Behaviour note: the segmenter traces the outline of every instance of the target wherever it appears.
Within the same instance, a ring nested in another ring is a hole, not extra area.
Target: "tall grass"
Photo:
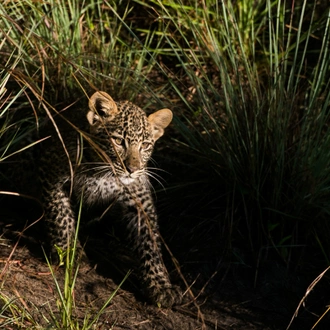
[[[153,8],[159,22],[158,31],[165,35],[167,51],[175,60],[182,74],[173,75],[169,68],[162,67],[163,72],[169,76],[172,88],[189,111],[183,111],[177,120],[177,130],[181,133],[182,149],[199,157],[201,167],[197,170],[206,181],[210,178],[209,191],[212,195],[215,186],[224,186],[227,199],[225,203],[221,203],[220,195],[208,197],[227,207],[225,214],[221,214],[219,209],[218,219],[227,233],[228,244],[236,240],[247,243],[258,258],[266,250],[272,250],[288,264],[294,251],[303,252],[306,246],[319,246],[323,252],[328,248],[327,242],[329,207],[330,168],[329,137],[329,39],[329,8],[323,13],[316,2],[301,1],[293,3],[291,8],[285,1],[226,1],[220,3],[216,1],[155,1],[150,2],[136,1],[141,5]],[[239,235],[233,233],[235,228],[241,228]],[[218,179],[210,175],[210,168]],[[322,258],[329,259],[325,253]]]

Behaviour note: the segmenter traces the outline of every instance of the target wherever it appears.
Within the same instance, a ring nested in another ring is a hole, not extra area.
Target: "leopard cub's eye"
[[[113,137],[112,139],[116,145],[121,146],[123,146],[124,139],[123,139],[119,137]]]
[[[150,148],[151,147],[151,143],[149,142],[143,142],[141,146],[142,148],[142,149],[146,150]]]

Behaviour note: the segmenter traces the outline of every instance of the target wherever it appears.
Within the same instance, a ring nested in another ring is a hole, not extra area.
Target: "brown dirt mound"
[[[199,301],[200,313],[193,304],[168,309],[164,309],[148,305],[135,297],[133,293],[120,288],[117,295],[113,298],[97,321],[95,329],[230,329],[261,329],[266,330],[271,328],[262,323],[257,315],[239,305],[231,306],[225,302],[210,300]],[[58,305],[60,301],[58,291],[49,268],[44,261],[32,256],[30,252],[26,247],[18,246],[14,247],[8,240],[1,239],[0,259],[1,275],[1,293],[16,305],[30,315],[25,323],[27,328],[33,328],[37,325],[49,329],[55,326],[53,318],[60,319]],[[85,264],[80,267],[74,290],[75,305],[73,311],[74,317],[81,322],[89,315],[91,321],[118,285],[111,279],[99,275],[94,267]],[[0,316],[0,323],[8,329],[20,328],[14,324],[6,324],[6,317],[12,315],[9,309],[4,308],[6,302],[1,302],[3,310]],[[55,269],[55,275],[61,289],[63,291],[64,275],[64,268]]]

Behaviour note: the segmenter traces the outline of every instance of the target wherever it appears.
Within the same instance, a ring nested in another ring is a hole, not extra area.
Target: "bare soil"
[[[203,268],[200,264],[199,268],[184,274],[197,300],[181,306],[176,306],[171,309],[165,309],[147,304],[139,292],[134,274],[127,280],[101,314],[93,329],[219,329],[270,330],[285,329],[298,301],[298,294],[293,299],[294,291],[283,276],[279,281],[283,280],[274,293],[274,285],[268,281],[267,274],[260,278],[264,290],[256,290],[248,287],[249,274],[239,269],[221,275],[215,274],[205,281]],[[58,268],[54,267],[55,281],[49,267],[42,256],[39,243],[31,237],[28,230],[20,237],[15,236],[16,232],[11,224],[1,222],[2,234],[0,240],[0,272],[1,294],[25,311],[27,315],[26,328],[33,329],[37,323],[41,328],[56,329],[55,319],[60,320],[59,308],[60,300],[56,280],[62,292],[65,272],[63,267]],[[100,259],[96,262],[84,262],[80,266],[74,289],[74,302],[73,315],[81,324],[86,317],[91,321],[116,289],[123,276],[112,269],[115,264],[108,263]],[[0,328],[11,329],[21,329],[14,323],[8,324],[6,319],[14,313],[19,317],[20,311],[14,311],[4,306],[6,302],[1,301]],[[269,266],[267,272],[280,274],[282,270]],[[174,270],[172,278],[184,288],[184,284],[180,283],[179,277]],[[182,266],[183,270],[192,268]],[[93,236],[90,242],[95,243]]]
[[[219,227],[217,220],[212,222],[213,214],[209,209],[207,215],[202,205],[207,205],[201,196],[200,205],[190,199],[189,194],[175,198],[173,191],[158,194],[157,207],[160,217],[160,231],[180,266],[182,276],[179,274],[168,251],[164,247],[164,259],[173,282],[185,290],[186,286],[183,277],[190,288],[195,299],[187,292],[187,304],[167,309],[149,305],[139,291],[139,284],[133,272],[105,308],[92,329],[192,329],[285,330],[308,286],[320,272],[315,267],[311,273],[293,273],[278,261],[273,261],[269,255],[257,265],[252,264],[251,252],[236,244],[232,249],[237,256],[236,260],[228,260],[221,245],[221,233],[215,229]],[[58,329],[55,320],[61,320],[60,295],[65,279],[65,268],[52,266],[56,281],[45,260],[41,245],[44,239],[44,234],[38,222],[25,231],[28,208],[24,209],[24,203],[14,202],[20,207],[16,210],[5,211],[7,203],[0,199],[0,288],[2,297],[6,297],[7,301],[0,301],[0,328],[9,329]],[[113,229],[101,224],[94,227],[81,228],[81,242],[87,242],[85,249],[89,259],[80,264],[74,288],[74,298],[73,317],[82,325],[87,316],[89,323],[94,319],[125,276],[126,272],[134,266],[134,262],[123,246],[113,244],[111,241],[117,241],[116,232],[111,239]],[[326,309],[329,295],[330,281],[326,277],[324,285],[317,285],[295,319],[289,330],[299,330],[310,329]],[[323,319],[315,329],[330,329],[329,317]],[[17,325],[24,310],[24,328]],[[8,323],[8,318],[14,315],[18,318],[18,322]],[[19,310],[13,310],[8,303],[19,306]],[[200,214],[209,219],[201,218]],[[194,187],[199,191],[205,190]]]
[[[228,302],[204,297],[198,301],[199,312],[194,304],[176,307],[172,309],[164,309],[148,305],[136,297],[133,293],[121,288],[117,295],[113,298],[100,317],[97,323],[96,329],[230,329],[276,329],[275,327],[266,325],[255,312],[244,307],[243,301],[239,304],[233,305]],[[4,295],[26,310],[31,315],[31,329],[34,322],[45,327],[52,323],[52,317],[59,317],[58,312],[59,295],[52,275],[48,266],[43,260],[33,257],[28,249],[23,246],[15,246],[7,240],[1,240],[0,260],[1,264],[1,290]],[[82,321],[86,314],[93,318],[102,307],[117,286],[111,278],[107,278],[99,274],[95,268],[84,264],[80,269],[74,291],[75,304],[74,313],[75,317]],[[54,271],[58,284],[62,287],[64,280],[64,269],[60,268]],[[6,323],[5,315],[10,313],[5,311],[0,318],[0,322]],[[15,324],[7,324],[6,329],[16,329]]]

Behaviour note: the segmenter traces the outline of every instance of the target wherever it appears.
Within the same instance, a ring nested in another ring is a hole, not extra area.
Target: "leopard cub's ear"
[[[148,116],[148,120],[151,125],[151,126],[153,137],[155,141],[161,137],[164,133],[164,129],[169,125],[172,120],[173,116],[172,111],[168,109],[163,109],[155,112]]]
[[[116,104],[109,94],[105,92],[101,91],[100,92],[96,92],[90,97],[89,102],[89,110],[87,114],[87,119],[90,125],[93,126],[102,120],[106,118],[110,120],[118,113],[118,109]]]

